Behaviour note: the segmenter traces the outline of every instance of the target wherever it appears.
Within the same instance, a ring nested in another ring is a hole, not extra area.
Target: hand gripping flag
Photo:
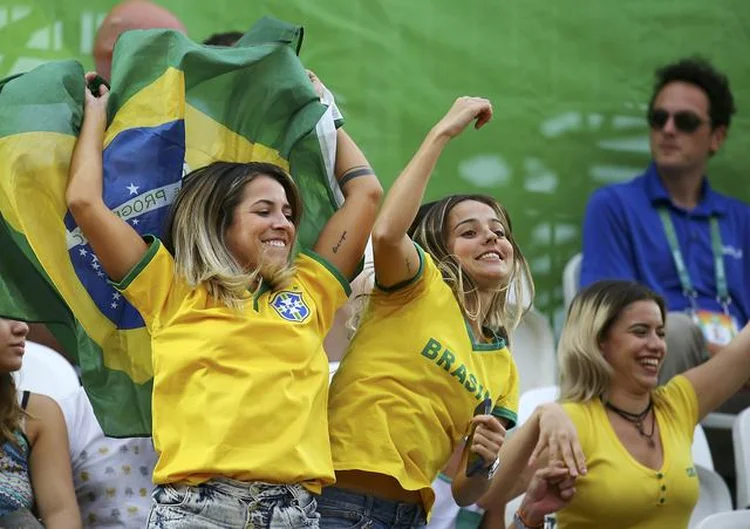
[[[186,172],[214,161],[268,161],[289,170],[300,188],[305,204],[299,244],[310,247],[328,218],[335,212],[340,195],[331,174],[331,134],[337,114],[320,103],[297,56],[302,37],[302,29],[266,17],[256,24],[235,48],[216,48],[197,45],[180,33],[164,30],[131,31],[122,35],[117,43],[113,65],[108,127],[104,145],[104,199],[107,205],[140,233],[160,234],[171,203]],[[150,339],[139,313],[110,285],[94,253],[65,206],[65,193],[69,163],[83,117],[84,73],[77,61],[61,61],[43,65],[30,72],[0,82],[0,316],[47,324],[79,366],[84,384],[106,435],[129,436],[150,435],[152,374]]]

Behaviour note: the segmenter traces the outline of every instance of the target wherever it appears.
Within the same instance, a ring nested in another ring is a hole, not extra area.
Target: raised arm
[[[345,199],[344,204],[328,221],[321,232],[313,250],[333,265],[348,279],[352,279],[363,256],[377,213],[383,191],[375,174],[362,151],[342,127],[337,132],[336,158],[334,172]],[[314,88],[322,100],[326,89],[315,74],[308,70],[308,75]]]
[[[81,519],[74,490],[67,434],[63,416],[57,404],[50,398],[44,395],[32,394],[28,409],[30,416],[27,423],[27,430],[32,441],[32,447],[29,460],[30,476],[39,513],[47,529],[81,529]]]
[[[698,399],[698,421],[717,408],[738,391],[750,378],[750,323],[748,323],[730,343],[708,361],[685,372],[684,376],[692,383]]]
[[[136,231],[107,207],[103,200],[103,177],[102,156],[104,135],[107,124],[107,113],[108,91],[102,84],[98,97],[92,95],[88,88],[85,88],[85,109],[82,127],[71,160],[66,197],[67,205],[76,222],[93,249],[103,269],[112,280],[119,281],[135,266],[147,250],[147,245]],[[96,74],[87,74],[87,85]]]
[[[372,236],[377,284],[386,287],[393,286],[413,278],[418,272],[418,254],[407,234],[408,229],[416,216],[432,172],[447,142],[462,132],[471,122],[476,120],[475,128],[480,128],[492,118],[492,105],[487,99],[469,97],[460,97],[448,112],[430,131],[417,152],[389,190],[375,224]]]

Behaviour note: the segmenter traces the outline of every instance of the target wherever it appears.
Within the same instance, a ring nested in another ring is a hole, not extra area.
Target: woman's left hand
[[[469,447],[470,451],[479,455],[489,464],[496,460],[501,447],[504,442],[506,431],[498,419],[491,415],[478,415],[471,420],[475,426],[471,447]]]
[[[537,444],[529,461],[529,465],[535,465],[544,450],[546,449],[550,464],[557,461],[561,462],[568,470],[572,477],[586,473],[585,457],[581,448],[575,426],[560,405],[555,403],[542,405],[540,409],[539,426],[540,430]]]

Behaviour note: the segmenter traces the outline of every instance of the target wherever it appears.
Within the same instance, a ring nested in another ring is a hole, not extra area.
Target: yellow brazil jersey
[[[151,335],[154,378],[152,407],[154,444],[159,456],[153,475],[155,484],[183,481],[193,485],[218,476],[244,481],[302,483],[315,493],[334,480],[326,419],[328,366],[321,342],[331,324],[337,308],[346,302],[349,284],[318,256],[300,253],[295,262],[297,272],[287,288],[277,291],[261,291],[240,310],[231,309],[210,296],[202,285],[191,289],[174,271],[174,260],[158,240],[151,238],[148,253],[117,286],[140,312]]]
[[[374,288],[362,321],[332,382],[329,400],[329,424],[334,466],[337,471],[354,470],[382,474],[396,479],[404,490],[419,491],[428,514],[434,500],[431,484],[451,455],[457,443],[467,434],[475,408],[484,399],[491,398],[494,405],[493,414],[515,425],[518,397],[518,380],[516,367],[503,339],[495,335],[493,343],[477,343],[453,294],[430,257],[417,247],[420,258],[420,270],[413,281],[389,291]]]
[[[656,471],[637,462],[617,438],[601,401],[597,399],[584,403],[567,403],[563,405],[576,427],[583,451],[586,455],[588,473],[578,479],[576,486],[577,492],[569,506],[557,514],[559,529],[665,529],[685,529],[698,498],[699,487],[698,478],[693,465],[691,449],[698,412],[697,398],[691,382],[683,376],[678,376],[654,392],[653,401],[664,455],[662,467]]]

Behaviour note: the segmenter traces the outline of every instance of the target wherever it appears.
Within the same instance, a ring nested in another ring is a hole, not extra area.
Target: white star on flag
[[[119,292],[114,292],[112,296],[113,296],[113,299],[118,300],[120,299],[121,295]]]
[[[100,269],[100,265],[96,262],[93,262],[91,266],[92,266],[93,269],[98,270]]]
[[[82,256],[86,256],[88,252],[84,249],[79,249],[79,255]]]
[[[111,304],[111,308],[116,309],[118,306],[119,305],[115,302],[114,302],[112,303]]]
[[[97,273],[98,278],[99,277],[103,277],[106,275],[103,272],[99,271]]]
[[[130,195],[134,195],[138,194],[139,186],[134,185],[132,182],[131,182],[129,186],[127,186],[127,188],[129,192]]]
[[[132,222],[133,225],[136,226],[139,224],[139,220],[137,219],[133,219]]]

